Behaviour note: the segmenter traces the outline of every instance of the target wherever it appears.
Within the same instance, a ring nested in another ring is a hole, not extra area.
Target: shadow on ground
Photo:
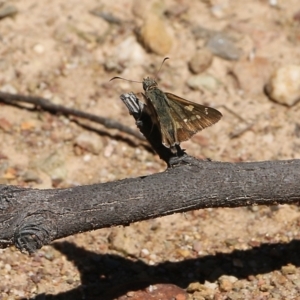
[[[163,283],[172,283],[185,289],[192,282],[216,281],[222,275],[232,275],[240,279],[246,278],[250,275],[254,275],[266,273],[276,270],[289,263],[300,267],[300,241],[295,240],[289,243],[266,244],[247,250],[236,250],[228,254],[219,253],[194,259],[189,259],[178,262],[166,262],[153,266],[148,265],[141,261],[135,261],[115,255],[100,255],[84,250],[69,242],[54,243],[53,247],[65,255],[71,261],[75,264],[80,272],[82,285],[79,288],[55,295],[49,295],[41,294],[30,300],[42,300],[83,299],[92,300],[96,299],[111,300],[117,297],[125,294],[129,291],[145,288],[150,284]]]

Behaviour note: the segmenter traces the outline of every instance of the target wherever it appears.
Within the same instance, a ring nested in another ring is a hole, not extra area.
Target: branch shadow
[[[192,282],[216,281],[222,275],[232,275],[240,279],[244,279],[251,275],[262,274],[281,269],[281,267],[290,263],[296,266],[300,266],[300,259],[299,255],[300,247],[300,241],[294,240],[289,243],[263,244],[248,250],[235,250],[230,253],[218,253],[214,255],[207,255],[203,257],[176,262],[166,262],[153,266],[147,264],[140,260],[134,261],[117,255],[107,254],[103,255],[94,253],[80,248],[70,242],[52,243],[53,247],[62,253],[67,256],[68,260],[73,262],[77,267],[81,275],[81,286],[73,290],[55,295],[50,295],[40,294],[30,300],[45,300],[84,299],[93,300],[95,299],[112,300],[131,291],[145,288],[151,284],[164,283],[171,283],[185,289]]]
[[[147,143],[146,139],[144,140],[138,139],[138,138],[120,130],[116,128],[107,128],[103,124],[86,119],[71,115],[65,114],[70,121],[76,124],[82,128],[91,132],[94,132],[101,136],[105,136],[128,144],[129,146],[134,147],[140,146],[151,153],[155,153],[153,149]],[[43,112],[47,112],[54,116],[64,115],[64,113],[55,110],[53,111],[37,107],[36,105],[32,104],[21,103],[9,101],[2,99],[0,101],[0,106],[3,102],[6,105],[14,107],[32,112],[42,111]],[[110,130],[119,131],[113,135]],[[98,129],[96,125],[102,126],[104,129]],[[83,122],[95,123],[92,125],[88,125]]]
[[[77,120],[74,117],[73,119],[69,118],[72,122],[76,124],[82,128],[88,131],[93,132],[101,136],[105,136],[111,138],[109,139],[114,139],[126,143],[130,146],[133,147],[138,147],[138,146],[142,147],[150,153],[156,154],[155,153],[155,152],[151,147],[151,146],[147,144],[147,140],[140,140],[132,136],[129,136],[129,134],[120,132],[120,133],[113,134],[108,131],[104,129],[104,130],[99,129],[90,125],[84,124],[84,122]],[[116,131],[118,129],[111,129]]]

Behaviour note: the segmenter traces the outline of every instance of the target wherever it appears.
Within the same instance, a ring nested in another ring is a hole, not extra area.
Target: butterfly
[[[145,92],[143,95],[152,119],[153,123],[157,125],[160,130],[163,146],[170,148],[180,144],[180,143],[189,139],[196,133],[201,130],[216,123],[221,119],[222,115],[219,111],[213,108],[195,103],[170,93],[167,93],[158,88],[158,85],[155,79],[148,77],[143,79],[143,88]]]
[[[160,89],[155,79],[149,77],[145,77],[142,82],[144,93],[142,94],[145,100],[148,112],[149,112],[152,122],[159,128],[161,135],[162,143],[166,148],[176,149],[176,145],[191,138],[194,134],[203,129],[216,123],[221,119],[222,115],[219,111],[213,108],[195,103],[170,93],[165,92]],[[119,77],[115,77],[110,80],[117,79],[124,79]],[[166,57],[163,62],[167,59]]]

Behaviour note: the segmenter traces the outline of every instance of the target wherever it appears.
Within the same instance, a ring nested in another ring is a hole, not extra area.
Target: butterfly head
[[[143,87],[144,91],[148,91],[149,90],[157,87],[157,81],[156,83],[155,79],[148,77],[147,77],[143,79]]]

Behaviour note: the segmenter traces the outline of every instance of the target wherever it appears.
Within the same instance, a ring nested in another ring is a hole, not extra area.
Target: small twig
[[[28,96],[17,94],[12,94],[8,93],[0,92],[0,101],[7,104],[15,105],[16,102],[20,102],[29,103],[41,108],[46,111],[53,113],[60,113],[67,116],[74,116],[89,120],[102,125],[106,127],[106,128],[115,129],[133,136],[141,140],[145,140],[143,136],[138,132],[118,122],[111,119],[95,115],[78,110],[59,105],[53,103],[49,100],[44,98],[33,96]]]
[[[223,107],[225,109],[234,116],[242,122],[251,125],[246,121],[248,120],[246,120],[233,110],[225,105],[221,105],[218,107]]]
[[[95,16],[99,17],[111,24],[119,25],[123,22],[121,20],[112,14],[111,13],[102,11],[102,8],[101,10],[96,8],[96,9],[91,10],[90,13]]]

